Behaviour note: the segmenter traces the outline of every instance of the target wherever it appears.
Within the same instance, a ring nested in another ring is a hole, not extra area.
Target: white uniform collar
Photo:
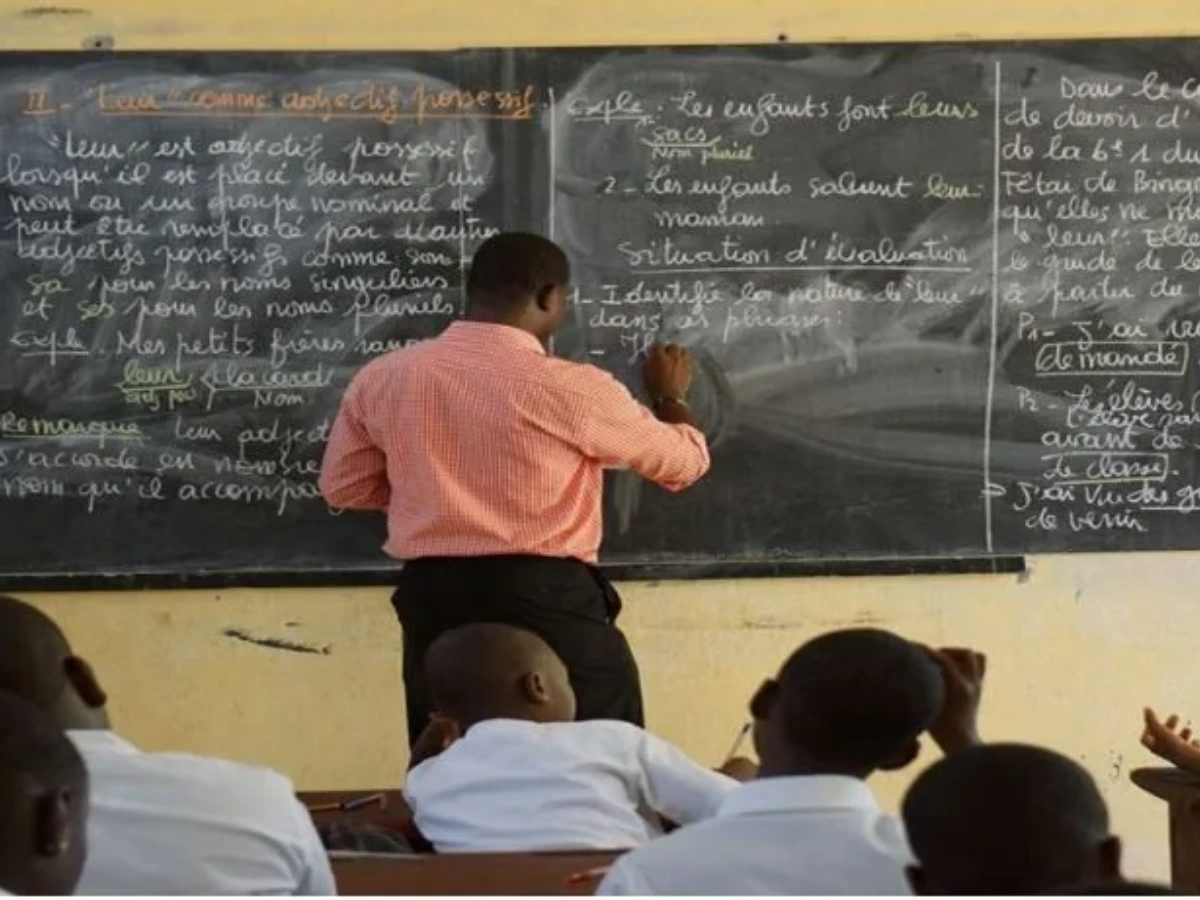
[[[140,752],[135,746],[121,738],[114,731],[99,729],[89,729],[85,730],[67,730],[67,735],[81,752],[98,752],[119,753],[129,755],[134,755]]]
[[[879,806],[869,787],[862,780],[846,776],[814,775],[764,778],[740,785],[724,799],[717,813],[718,817],[729,817],[780,812],[850,810],[879,813]]]

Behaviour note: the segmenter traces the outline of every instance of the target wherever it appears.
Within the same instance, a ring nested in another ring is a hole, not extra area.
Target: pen
[[[753,727],[753,722],[746,722],[740,729],[730,750],[725,759],[726,763],[735,758],[745,740],[750,733]]]
[[[314,805],[307,808],[310,813],[336,812],[348,812],[376,804],[386,807],[386,795],[381,793],[374,794],[343,801],[339,803],[331,803]]]

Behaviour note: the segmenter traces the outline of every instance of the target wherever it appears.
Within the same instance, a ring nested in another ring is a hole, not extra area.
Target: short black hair
[[[557,244],[539,235],[523,232],[505,232],[485,240],[474,255],[467,278],[468,303],[501,312],[514,311],[523,303],[547,287],[566,285],[570,279],[570,268],[566,254]]]
[[[13,597],[0,594],[0,690],[16,696],[44,710],[53,706],[68,685],[64,663],[71,655],[70,645],[58,625],[41,611]]]
[[[71,741],[52,721],[48,716],[27,700],[0,691],[0,801],[12,803],[15,795],[27,790],[30,783],[47,792],[63,789],[83,789],[87,783],[87,771],[81,756]]]
[[[1105,802],[1093,778],[1080,765],[1049,749],[1015,744],[983,745],[953,753],[932,766],[915,781],[903,801],[902,812],[912,849],[931,885],[937,885],[938,892],[1030,895],[1047,892],[1093,879],[1099,846],[1109,839],[1109,818]]]
[[[848,629],[825,634],[803,645],[785,663],[778,678],[778,714],[786,739],[817,761],[863,772],[900,764],[917,739],[934,722],[944,703],[944,680],[933,656],[917,645],[889,632],[873,629]]]
[[[432,706],[436,711],[468,723],[491,718],[511,707],[523,677],[549,659],[557,658],[554,652],[542,638],[527,630],[501,623],[473,623],[447,632],[435,640],[427,652],[425,660],[425,676]]]

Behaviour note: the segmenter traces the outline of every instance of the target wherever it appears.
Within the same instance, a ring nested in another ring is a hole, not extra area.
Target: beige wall
[[[1127,771],[1147,761],[1136,740],[1142,703],[1200,714],[1199,620],[1191,586],[1200,572],[1200,554],[1033,559],[1030,577],[963,577],[772,581],[628,586],[628,628],[643,669],[653,727],[703,759],[717,760],[738,730],[749,691],[801,641],[819,630],[850,624],[877,624],[923,640],[980,646],[992,656],[985,722],[988,737],[1041,742],[1077,755],[1094,771],[1108,795],[1136,873],[1166,873],[1165,813],[1127,784]],[[306,788],[373,786],[398,781],[404,761],[398,630],[381,592],[324,590],[60,595],[38,598],[96,663],[108,684],[121,730],[148,748],[179,748],[243,758],[277,766]],[[207,0],[201,4],[152,0],[76,0],[55,4],[0,0],[0,47],[71,49],[96,36],[112,36],[118,48],[388,48],[471,45],[773,41],[782,33],[794,40],[1200,34],[1200,5],[1193,0],[1008,0],[1002,4],[956,0],[755,0],[558,0]],[[222,635],[227,627],[329,648],[327,654],[301,654],[258,647]],[[903,788],[904,777],[882,784],[891,803]]]

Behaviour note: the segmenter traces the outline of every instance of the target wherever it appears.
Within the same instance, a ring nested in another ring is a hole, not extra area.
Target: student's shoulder
[[[590,747],[610,749],[631,750],[641,747],[649,738],[649,734],[644,729],[622,721],[610,720],[589,720],[587,721],[551,724],[543,727],[556,738]]]
[[[677,880],[680,872],[696,872],[714,864],[723,869],[727,865],[728,856],[712,850],[723,848],[722,821],[714,818],[692,824],[638,847],[621,857],[613,867],[601,893],[639,894],[647,892],[672,894],[690,893],[696,889],[696,884],[689,891],[677,884],[672,888],[670,883],[673,879]]]
[[[206,805],[212,808],[230,807],[255,810],[263,817],[283,814],[290,817],[298,804],[293,783],[288,777],[272,769],[220,758],[178,753],[147,753],[137,756],[144,777],[159,779],[165,787],[173,786],[181,793],[186,792],[199,805]]]

